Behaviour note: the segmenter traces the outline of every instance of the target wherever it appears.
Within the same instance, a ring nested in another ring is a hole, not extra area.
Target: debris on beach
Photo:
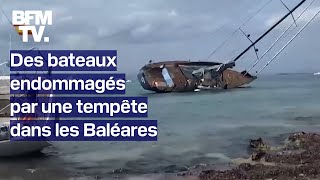
[[[225,179],[232,180],[263,180],[267,179],[288,180],[297,179],[301,180],[308,179],[320,179],[320,135],[318,134],[299,132],[289,136],[283,145],[278,147],[267,146],[261,138],[254,140],[250,140],[249,148],[253,151],[249,159],[235,159],[231,162],[237,167],[227,170],[206,170],[202,171],[197,175],[200,180],[221,180]]]
[[[37,171],[36,169],[24,169],[27,171],[31,173],[33,173]]]

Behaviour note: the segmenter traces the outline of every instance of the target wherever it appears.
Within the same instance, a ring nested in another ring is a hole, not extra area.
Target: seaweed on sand
[[[252,153],[249,159],[236,159],[232,162],[237,165],[235,168],[223,171],[215,170],[202,170],[198,176],[200,180],[224,180],[222,179],[231,180],[246,180],[250,179],[255,180],[264,180],[269,179],[286,180],[299,179],[303,180],[312,179],[320,179],[320,135],[318,134],[299,132],[300,133],[291,134],[287,139],[283,146],[277,147],[272,147],[265,144],[261,138],[254,140],[250,140],[249,146],[252,150]]]

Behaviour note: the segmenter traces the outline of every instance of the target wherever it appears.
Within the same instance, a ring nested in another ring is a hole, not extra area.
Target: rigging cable
[[[3,14],[6,18],[9,24],[12,25],[14,24],[12,22],[6,14],[1,5],[0,8]],[[10,51],[12,48],[12,37],[10,32],[9,34],[9,39],[10,37],[9,44],[9,60],[10,58]],[[39,54],[43,57],[43,56],[38,48],[34,47],[32,48],[27,52],[29,52],[31,50],[37,50]],[[0,112],[4,111],[6,108],[10,107],[10,104],[7,105],[1,109],[0,108]],[[0,66],[2,66],[6,64],[8,62],[4,62],[0,64]],[[9,87],[10,87],[10,82],[6,82]],[[21,97],[25,94],[20,94],[22,95],[18,95],[18,97]],[[45,75],[45,73],[41,68],[41,70]],[[36,70],[35,74],[39,71],[37,70]],[[4,74],[2,71],[2,70],[0,71]],[[15,95],[12,97],[16,97]],[[50,74],[51,76],[51,71]]]
[[[262,59],[276,44],[286,33],[296,22],[293,22],[278,38],[268,49],[260,58],[261,59],[256,60],[250,68],[246,72],[244,75],[244,76],[250,72]],[[313,0],[302,12],[297,18],[296,20],[298,20],[306,11],[314,2],[316,0]]]
[[[290,11],[290,10],[286,4],[281,0],[280,0],[281,2],[288,11]],[[296,25],[297,27],[296,20],[297,19],[295,19],[293,14],[291,12],[292,19],[293,17],[294,22]]]
[[[239,29],[244,35],[244,37],[245,35],[247,39],[253,44],[254,43],[250,38],[250,34],[247,35],[240,27]],[[255,54],[257,58],[258,59],[259,59],[258,52],[258,50],[254,44],[253,48],[254,47]]]
[[[1,5],[0,8],[2,12],[11,25],[13,25],[12,22],[9,18],[5,13],[5,12],[2,7]]]
[[[12,25],[14,24],[12,22],[6,14],[2,7],[0,5],[0,8],[2,12],[11,26]],[[36,47],[33,47],[26,52],[28,52],[34,50],[38,51],[39,54],[44,58],[40,51],[40,49]],[[12,48],[12,44],[11,40],[12,42],[11,35],[12,34],[8,34],[10,35],[10,43],[9,41],[10,45],[9,53],[10,55],[11,46]],[[44,69],[41,69],[42,73],[44,74],[46,73],[42,70]],[[10,56],[9,54],[9,58],[10,60]],[[36,73],[38,71],[37,69]]]
[[[8,16],[6,14],[1,5],[0,8],[3,14],[9,23],[12,25],[12,23]],[[9,60],[10,58],[10,52],[12,44],[12,40],[11,37],[12,39],[10,32],[9,34],[9,49],[10,47],[9,52]],[[8,62],[6,61],[2,63],[1,64],[0,66],[6,65]],[[4,72],[1,68],[1,72],[4,76],[5,74]],[[10,82],[6,82],[6,83],[10,88]]]
[[[307,27],[320,12],[320,9],[304,26],[300,29],[298,33],[294,36],[293,37],[278,53],[269,61],[267,63],[255,76],[256,76],[262,72],[277,56],[293,41],[303,30]]]
[[[12,22],[6,14],[1,5],[0,8],[3,14],[11,26],[12,24],[13,26]],[[11,47],[12,46],[11,41],[11,35],[9,32],[9,39],[10,37],[9,46],[10,46],[9,53],[10,54]],[[9,54],[9,58],[10,56]]]
[[[239,28],[241,28],[246,24],[254,17],[259,13],[268,5],[273,1],[271,0],[269,0],[269,1],[254,13],[254,15],[249,18],[238,28],[231,34],[229,38],[228,38],[213,51],[206,59],[207,60],[208,60],[222,47],[238,32]]]

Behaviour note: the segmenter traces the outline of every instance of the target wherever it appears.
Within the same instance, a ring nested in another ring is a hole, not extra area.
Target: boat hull
[[[192,76],[193,71],[201,68],[211,66],[219,65],[222,63],[212,62],[200,62],[178,61],[168,61],[166,62],[154,63],[146,65],[142,68],[137,76],[140,83],[143,88],[147,90],[153,91],[158,93],[179,92],[184,92],[193,91],[197,89],[199,84],[199,80]],[[217,88],[228,89],[237,88],[250,83],[256,78],[247,73],[243,72],[238,72],[231,69],[227,69],[223,71],[219,80],[220,84],[217,84]],[[212,82],[207,82],[213,84],[213,80]]]
[[[45,141],[17,141],[3,140],[5,141],[0,141],[0,157],[8,157],[25,155],[37,152],[39,152],[45,148],[51,145],[49,142]]]

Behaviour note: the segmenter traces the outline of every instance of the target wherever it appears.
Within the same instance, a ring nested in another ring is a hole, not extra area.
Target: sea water
[[[229,162],[231,158],[248,157],[247,147],[249,139],[262,137],[269,144],[274,145],[280,143],[290,133],[298,131],[305,131],[318,132],[320,125],[320,83],[319,78],[310,74],[291,74],[287,75],[276,75],[260,77],[247,88],[243,88],[217,92],[206,91],[202,92],[159,94],[143,90],[137,82],[127,83],[127,96],[149,96],[149,119],[157,119],[159,126],[159,137],[157,142],[54,142],[53,146],[44,150],[44,155],[31,156],[20,158],[0,159],[0,179],[12,179],[21,177],[33,179],[60,179],[72,177],[111,179],[119,177],[123,178],[129,176],[139,177],[149,174],[160,174],[177,173],[199,165],[205,165],[219,167]]]

